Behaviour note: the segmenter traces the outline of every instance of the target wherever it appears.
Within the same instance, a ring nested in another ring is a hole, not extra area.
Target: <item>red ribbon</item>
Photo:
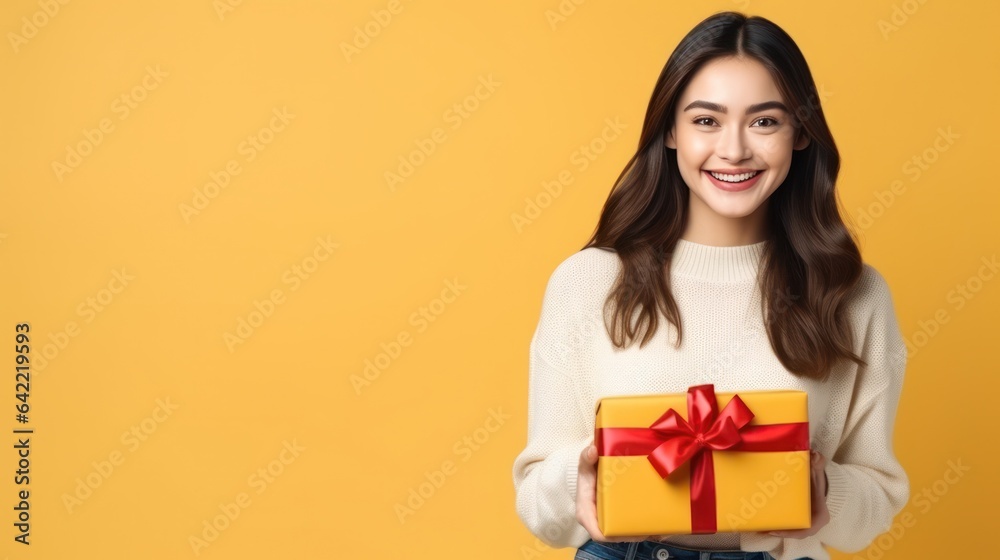
[[[692,533],[715,533],[717,529],[716,496],[713,455],[711,451],[720,450],[753,452],[809,450],[808,422],[748,426],[754,415],[738,395],[734,395],[720,413],[712,384],[689,387],[687,396],[688,420],[683,419],[674,409],[669,409],[648,428],[598,428],[594,439],[599,456],[646,455],[659,475],[664,478],[691,460],[690,474]]]

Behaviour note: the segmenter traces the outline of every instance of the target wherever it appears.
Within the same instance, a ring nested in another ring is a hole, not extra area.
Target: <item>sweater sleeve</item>
[[[862,357],[869,365],[859,367],[842,437],[836,452],[829,460],[826,469],[828,483],[827,500],[831,520],[815,535],[825,544],[844,552],[857,552],[867,547],[876,537],[889,529],[894,518],[905,505],[909,497],[909,480],[893,451],[894,421],[902,388],[907,352],[897,321],[888,287],[882,276],[874,272],[873,309],[864,339]]]
[[[589,381],[583,375],[581,353],[584,344],[579,320],[580,312],[579,298],[572,291],[572,274],[565,262],[551,276],[544,294],[540,318],[529,346],[529,383],[527,444],[513,462],[513,477],[518,515],[530,532],[548,545],[556,548],[581,546],[589,537],[588,531],[576,521],[576,486],[580,454],[593,440],[594,419],[584,414],[579,396],[590,394]]]

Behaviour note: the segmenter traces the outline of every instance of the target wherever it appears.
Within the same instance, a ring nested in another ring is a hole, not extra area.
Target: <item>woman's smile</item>
[[[763,170],[752,170],[742,171],[735,173],[722,173],[715,171],[703,170],[704,173],[715,186],[722,190],[730,192],[737,192],[746,190],[756,185],[760,178],[763,174]]]

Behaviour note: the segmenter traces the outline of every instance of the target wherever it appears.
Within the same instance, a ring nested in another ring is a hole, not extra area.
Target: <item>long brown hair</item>
[[[792,114],[792,124],[811,139],[806,148],[794,151],[788,175],[768,201],[765,243],[757,278],[761,291],[761,311],[772,348],[784,367],[795,374],[822,379],[839,359],[850,359],[863,366],[864,360],[852,352],[852,330],[844,311],[851,292],[862,275],[863,266],[859,248],[839,213],[835,185],[840,165],[839,153],[824,116],[817,90],[804,56],[788,34],[766,18],[729,11],[714,14],[697,25],[681,40],[661,71],[648,105],[637,150],[617,179],[602,210],[595,232],[584,247],[614,248],[624,265],[604,307],[614,306],[609,334],[614,345],[623,348],[635,340],[644,327],[640,348],[650,340],[658,327],[658,310],[676,327],[678,348],[682,337],[680,315],[669,284],[671,254],[685,227],[690,193],[678,170],[676,150],[665,147],[666,135],[674,125],[675,106],[688,82],[705,63],[718,57],[741,56],[754,58],[768,69]]]

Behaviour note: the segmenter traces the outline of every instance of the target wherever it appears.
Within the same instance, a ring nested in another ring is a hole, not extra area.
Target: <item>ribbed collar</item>
[[[671,267],[672,274],[720,282],[735,282],[755,279],[765,245],[767,241],[761,241],[753,244],[737,246],[710,246],[678,238],[672,258]]]

